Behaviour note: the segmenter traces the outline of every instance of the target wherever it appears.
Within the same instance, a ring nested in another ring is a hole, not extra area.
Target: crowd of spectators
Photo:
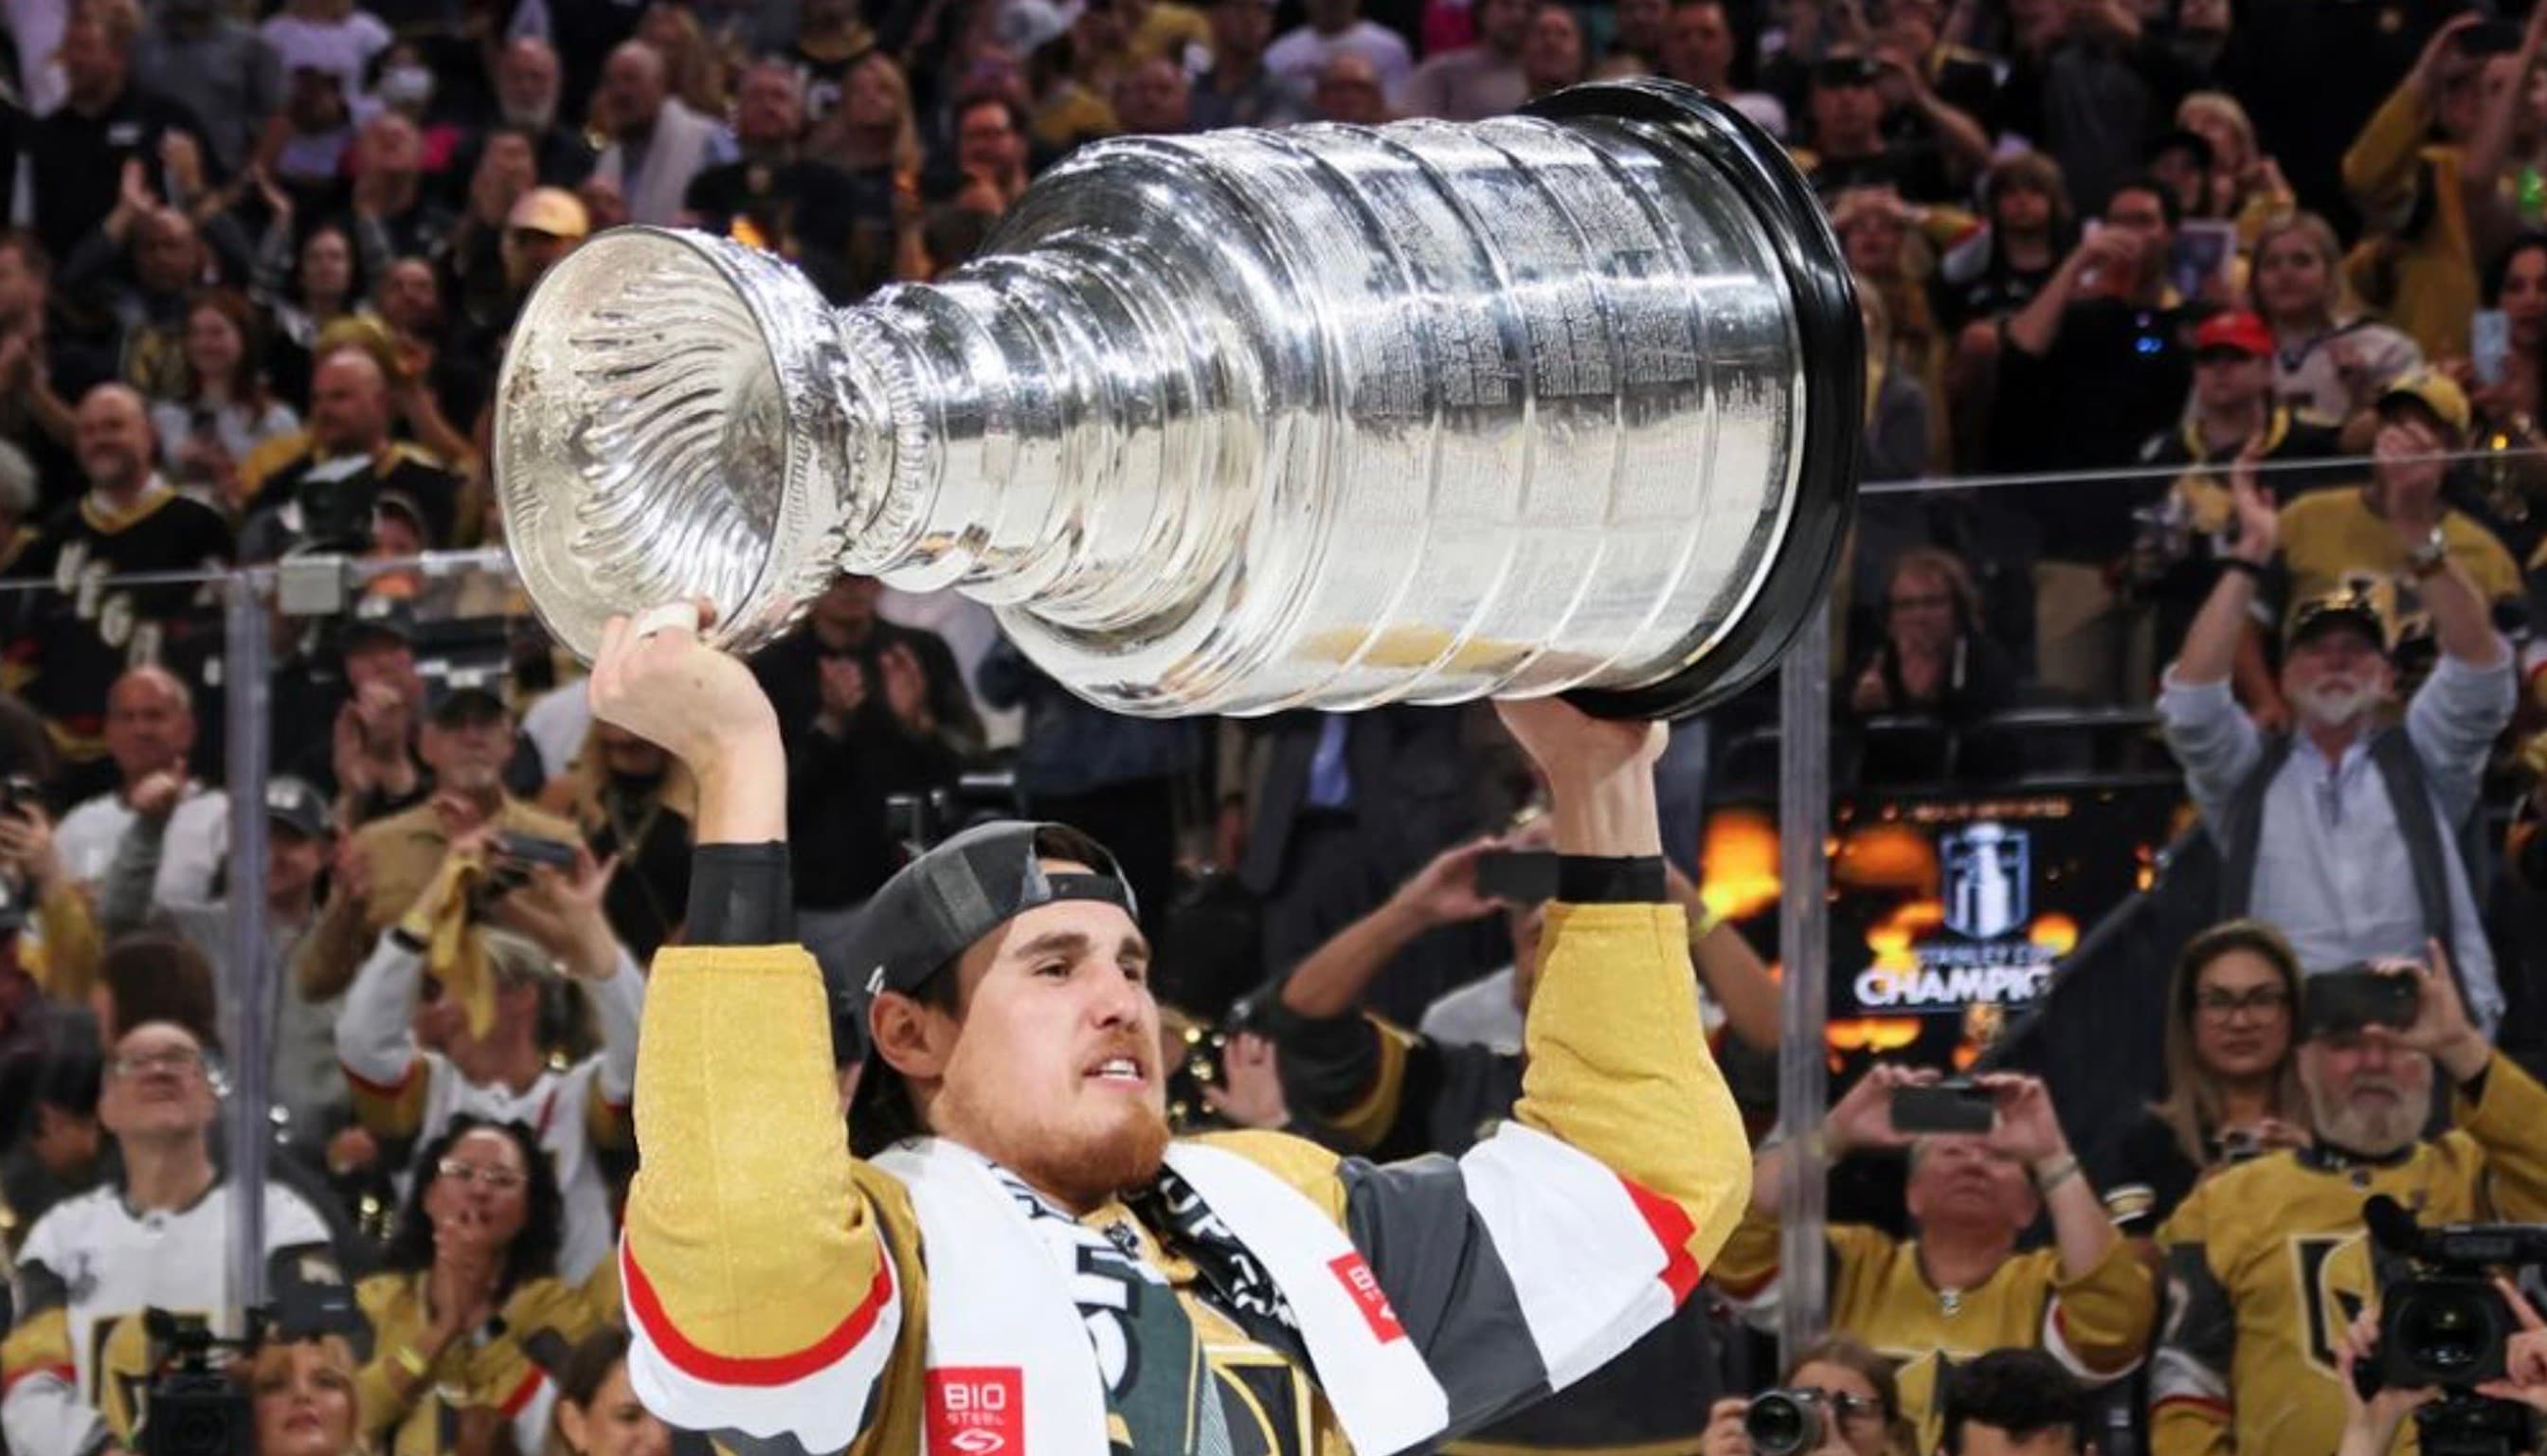
[[[1818,1392],[1826,1456],[2153,1450],[2160,1456],[2374,1456],[2400,1437],[2407,1402],[2360,1399],[2340,1374],[2367,1353],[2361,1197],[2395,1191],[2427,1217],[2547,1220],[2547,1097],[2535,1080],[2546,859],[2531,632],[2547,577],[2547,16],[2433,0],[292,0],[273,13],[201,0],[23,0],[0,21],[0,1231],[12,1260],[0,1430],[19,1456],[74,1456],[132,1443],[157,1355],[139,1311],[221,1312],[227,1298],[227,1121],[271,1122],[264,1222],[279,1325],[242,1372],[257,1453],[661,1452],[678,1443],[630,1395],[612,1235],[634,1159],[630,1100],[649,957],[683,934],[697,786],[660,748],[591,719],[575,676],[500,574],[415,565],[417,556],[502,544],[486,464],[497,361],[529,289],[593,232],[626,222],[700,226],[787,256],[838,303],[962,265],[1040,170],[1091,138],[1243,126],[1488,119],[1584,79],[1661,74],[1707,91],[1787,146],[1826,206],[1866,313],[1865,499],[1831,601],[1843,787],[2006,781],[2065,768],[2011,711],[2109,715],[2136,765],[2174,772],[2224,866],[2215,926],[2184,944],[2162,1006],[2166,1074],[2107,1125],[2065,1115],[2033,1077],[1985,1075],[1986,1132],[1910,1136],[1889,1108],[1938,1070],[1878,1065],[1832,1103],[1831,1341],[1788,1363],[1785,1383]],[[1045,679],[973,603],[843,576],[754,665],[784,729],[798,930],[836,983],[854,915],[912,845],[989,804],[1088,829],[1117,853],[1160,956],[1191,1121],[1292,1129],[1357,1155],[1459,1154],[1516,1101],[1543,904],[1478,866],[1540,841],[1531,773],[1485,713],[1408,708],[1220,724],[1116,720]],[[1763,1140],[1753,1212],[1684,1313],[1583,1385],[1482,1436],[1497,1448],[1749,1452],[1737,1397],[1773,1381],[1747,1330],[1775,1311],[1786,1146]],[[1714,1041],[1729,1062],[1776,1055],[1776,978],[1700,890],[1698,786],[1758,705],[1733,704],[1665,758],[1665,825]],[[225,793],[222,567],[338,556],[358,563],[341,608],[275,607],[267,647],[272,777],[249,805]],[[2312,986],[2361,965],[2413,988],[2402,1020],[2321,1011]],[[265,1106],[224,1108],[237,1041],[262,1049]],[[227,851],[243,813],[263,817],[265,872],[238,884]],[[265,964],[240,967],[233,923],[261,903]],[[2547,1350],[2500,1391],[2541,1405]]]

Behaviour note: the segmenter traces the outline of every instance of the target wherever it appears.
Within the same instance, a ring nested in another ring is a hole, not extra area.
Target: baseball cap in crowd
[[[2390,384],[2378,397],[2377,407],[2384,418],[2395,405],[2417,406],[2448,434],[2455,437],[2467,431],[2473,417],[2470,402],[2461,387],[2447,376],[2427,369],[2418,369],[2401,376]]]
[[[510,710],[496,680],[483,673],[451,673],[439,679],[430,696],[428,719],[435,727],[446,728],[483,724],[508,715]]]
[[[2286,626],[2285,646],[2293,648],[2331,630],[2348,629],[2361,632],[2386,652],[2391,644],[2385,616],[2367,590],[2348,586],[2301,602],[2292,613]]]
[[[392,643],[412,646],[416,640],[416,626],[411,605],[404,600],[379,595],[367,595],[358,599],[336,628],[334,642],[340,655],[370,646]]]
[[[315,789],[301,779],[289,776],[279,776],[269,780],[264,796],[270,823],[290,830],[307,839],[318,839],[326,836],[329,828],[328,805]]]
[[[2237,309],[2214,314],[2197,327],[2193,340],[2193,349],[2197,361],[2205,357],[2233,353],[2245,358],[2268,358],[2274,351],[2273,335],[2260,316],[2250,310]]]
[[[552,187],[541,187],[525,192],[514,204],[507,216],[506,225],[509,230],[536,232],[559,238],[581,239],[589,233],[589,215],[583,204],[571,192]]]

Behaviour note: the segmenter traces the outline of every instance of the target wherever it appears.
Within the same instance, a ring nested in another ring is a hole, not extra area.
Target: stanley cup
[[[1029,658],[1084,699],[1124,714],[1256,713],[1565,693],[1596,714],[1659,718],[1693,712],[1760,676],[1818,600],[1851,518],[1865,378],[1862,327],[1848,273],[1820,208],[1776,143],[1736,114],[1670,82],[1578,86],[1499,121],[1124,138],[1084,147],[1028,189],[976,261],[932,285],[897,286],[836,311],[775,257],[703,234],[632,227],[597,236],[543,279],[518,323],[499,381],[495,473],[509,543],[537,611],[560,641],[588,657],[608,616],[701,595],[718,605],[713,641],[745,652],[772,639],[842,569],[915,590],[951,587],[988,604]]]

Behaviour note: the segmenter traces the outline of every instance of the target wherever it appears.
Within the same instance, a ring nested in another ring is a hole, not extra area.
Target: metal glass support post
[[[235,1323],[266,1298],[264,1190],[272,1141],[269,1040],[279,986],[270,962],[266,904],[268,823],[265,807],[269,745],[271,629],[264,593],[266,572],[242,570],[223,579],[226,781],[230,808],[227,832],[228,981],[223,996],[227,1065],[227,1181],[231,1191],[231,1317]]]
[[[1825,1171],[1820,1130],[1826,1107],[1827,925],[1825,845],[1830,819],[1828,756],[1829,610],[1825,600],[1791,646],[1781,666],[1780,839],[1782,1002],[1778,1133],[1787,1151],[1788,1185],[1779,1191],[1781,1211],[1780,1347],[1782,1368],[1823,1333],[1826,1308]]]

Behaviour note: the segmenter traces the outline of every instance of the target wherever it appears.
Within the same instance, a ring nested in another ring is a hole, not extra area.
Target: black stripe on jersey
[[[1448,1397],[1449,1418],[1445,1439],[1471,1431],[1547,1395],[1549,1380],[1513,1284],[1482,1219],[1471,1209],[1458,1163],[1446,1156],[1436,1155],[1384,1164],[1349,1158],[1338,1169],[1347,1192],[1348,1235],[1368,1261],[1402,1327],[1413,1339]]]
[[[16,1271],[16,1289],[20,1294],[11,1327],[51,1310],[65,1309],[67,1305],[67,1285],[60,1275],[42,1262],[30,1260],[19,1264]]]

